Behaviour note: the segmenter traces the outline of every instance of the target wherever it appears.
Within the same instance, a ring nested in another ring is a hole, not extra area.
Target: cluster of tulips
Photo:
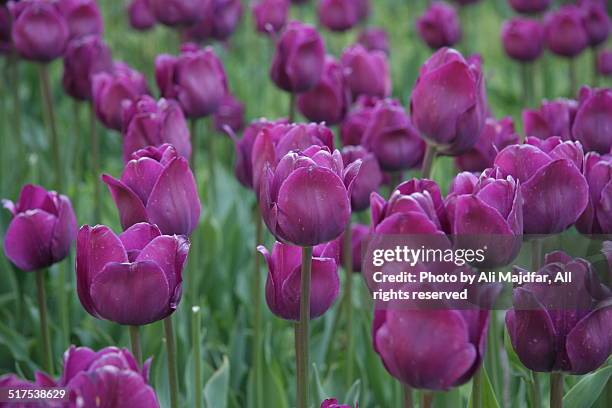
[[[104,40],[101,14],[94,0],[21,0],[1,7],[0,14],[11,30],[2,39],[2,50],[38,65],[54,166],[55,190],[26,184],[16,202],[3,201],[13,216],[4,236],[4,254],[18,269],[36,274],[44,362],[33,383],[12,374],[0,377],[0,386],[13,388],[64,387],[69,391],[69,407],[159,407],[158,397],[149,383],[150,358],[143,362],[139,327],[164,320],[171,407],[177,408],[180,403],[172,313],[180,306],[184,271],[191,245],[201,220],[201,191],[215,192],[215,167],[211,134],[207,134],[206,172],[200,172],[198,120],[211,116],[215,129],[227,133],[235,143],[235,176],[240,183],[255,193],[257,244],[263,244],[262,221],[275,240],[271,248],[257,247],[268,267],[264,298],[272,314],[295,324],[296,406],[310,407],[310,321],[326,314],[343,292],[347,334],[347,377],[354,381],[354,342],[351,325],[353,272],[361,272],[363,247],[370,234],[488,235],[508,237],[508,246],[492,251],[487,267],[511,265],[528,236],[533,243],[533,270],[544,276],[571,269],[575,279],[571,289],[531,282],[514,289],[505,324],[513,350],[527,369],[551,374],[550,408],[562,407],[563,374],[587,374],[604,365],[612,352],[612,292],[589,262],[558,251],[540,254],[542,240],[574,227],[591,239],[612,266],[612,218],[612,89],[583,87],[572,99],[544,100],[536,110],[527,105],[523,113],[524,138],[516,132],[511,117],[494,118],[487,103],[483,58],[450,48],[461,39],[461,26],[454,7],[434,1],[416,21],[417,32],[434,52],[421,66],[407,106],[392,97],[388,38],[381,28],[365,28],[338,58],[329,54],[318,28],[300,21],[289,21],[289,0],[260,0],[251,6],[256,29],[275,43],[269,74],[272,83],[290,95],[286,118],[258,119],[245,126],[244,105],[231,93],[223,63],[211,46],[201,47],[198,42],[229,39],[243,16],[240,0],[132,0],[127,9],[131,27],[144,31],[159,23],[177,30],[183,42],[177,55],[161,54],[153,61],[160,100],[153,97],[144,74],[113,58]],[[415,406],[413,390],[420,390],[422,408],[432,407],[433,391],[444,391],[471,381],[473,407],[482,407],[487,338],[502,339],[505,331],[495,324],[496,314],[488,310],[423,310],[407,308],[373,308],[371,344],[389,373],[404,386],[406,408]],[[612,73],[610,51],[598,50],[608,37],[610,22],[604,4],[594,0],[566,6],[547,14],[542,25],[534,19],[514,18],[502,26],[502,44],[508,56],[526,64],[538,59],[545,45],[554,53],[572,59],[589,46],[597,53],[597,67],[602,76]],[[131,352],[111,345],[99,351],[72,346],[65,352],[61,374],[55,379],[46,309],[45,276],[47,269],[67,257],[76,241],[76,292],[84,309],[92,316],[126,326],[131,338]],[[91,171],[96,181],[92,224],[79,227],[66,188],[47,65],[59,58],[63,59],[62,87],[69,96],[90,106]],[[333,32],[351,30],[366,21],[374,4],[366,0],[320,0],[316,12],[321,26]],[[123,170],[119,179],[101,171],[97,123],[121,133]],[[458,171],[445,198],[431,173],[438,156],[451,156]],[[116,206],[122,233],[100,224],[100,202],[104,183]],[[544,13],[551,1],[508,1],[518,13]],[[320,408],[351,408],[328,398]],[[253,284],[259,291],[259,263],[254,262]],[[369,225],[354,222],[370,209]],[[419,178],[402,179],[407,171],[420,172]],[[534,393],[532,407],[540,406],[539,393]],[[202,407],[201,384],[195,386],[201,390],[195,406]],[[342,266],[347,276],[341,281],[338,271]],[[34,406],[57,406],[51,401]],[[298,111],[308,122],[297,121]]]

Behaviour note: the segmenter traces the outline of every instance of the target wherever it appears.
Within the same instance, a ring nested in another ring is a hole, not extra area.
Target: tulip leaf
[[[486,370],[484,366],[480,367],[481,385],[481,408],[500,408],[499,404],[489,378],[487,374]],[[472,399],[472,394],[470,397],[468,407],[474,407]]]
[[[563,406],[566,408],[588,408],[592,406],[598,398],[612,375],[612,365],[608,365],[594,372],[582,377],[579,382],[570,389],[563,398]]]
[[[204,395],[207,407],[222,408],[227,408],[229,388],[230,366],[228,358],[224,355],[223,360],[221,365],[210,378],[207,382],[204,388]]]
[[[316,400],[321,401],[325,400],[328,396],[326,391],[322,383],[319,371],[317,367],[317,364],[314,363],[312,364],[315,381],[315,394]]]
[[[350,388],[345,397],[343,401],[344,404],[349,404],[351,407],[356,406],[359,401],[361,388],[361,382],[360,380],[356,380]]]

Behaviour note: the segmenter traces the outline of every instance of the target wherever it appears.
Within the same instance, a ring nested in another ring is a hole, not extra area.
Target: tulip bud
[[[538,20],[517,17],[507,21],[502,25],[501,37],[505,52],[509,57],[522,62],[530,62],[535,60],[542,54],[544,47],[544,28]]]
[[[611,28],[611,22],[604,4],[590,1],[592,2],[585,2],[582,7],[584,11],[584,22],[583,20],[584,27],[588,36],[590,46],[595,47],[605,42],[609,35]]]
[[[95,317],[126,325],[144,325],[163,319],[175,311],[180,301],[182,290],[182,271],[186,261],[190,244],[184,236],[162,234],[155,224],[137,223],[118,236],[109,227],[102,225],[92,227],[85,225],[80,229],[77,240],[77,255],[76,266],[78,295],[82,305],[88,313]]]
[[[455,8],[443,2],[434,2],[428,8],[423,15],[418,18],[416,22],[417,31],[422,39],[428,46],[434,50],[443,47],[455,45],[462,37],[460,21]]]
[[[466,61],[460,53],[452,49],[442,48],[426,61],[422,67],[411,97],[410,109],[413,123],[423,136],[443,154],[455,155],[463,153],[472,148],[477,141],[485,121],[487,107],[484,78],[480,65],[471,61]]]
[[[227,82],[224,67],[212,48],[199,49],[193,44],[184,44],[181,49],[181,54],[177,57],[164,54],[157,57],[155,61],[155,74],[157,83],[162,95],[166,98],[178,100],[185,114],[190,118],[198,118],[207,116],[217,111],[228,92]]]
[[[10,12],[6,5],[0,3],[0,54],[9,52],[12,47],[11,29],[12,21],[12,17]]]
[[[157,21],[168,26],[183,26],[197,23],[203,18],[206,10],[206,4],[213,0],[149,0],[149,6]]]
[[[274,33],[279,33],[284,27],[287,22],[290,4],[288,0],[261,0],[252,6],[253,19],[258,32],[270,35]]]
[[[112,72],[100,72],[92,76],[92,98],[97,117],[108,128],[117,130],[121,130],[123,126],[123,115],[122,110],[125,105],[136,100],[141,96],[149,93],[145,76],[122,62],[115,62]]]
[[[300,112],[309,120],[315,122],[324,122],[328,125],[334,125],[342,121],[346,113],[349,103],[349,95],[344,83],[344,79],[341,66],[332,56],[326,56],[323,73],[317,85],[313,88],[299,95],[297,101],[297,105]]]
[[[353,181],[351,196],[351,207],[352,211],[356,212],[364,210],[369,207],[370,193],[377,191],[383,180],[383,176],[378,163],[376,156],[360,146],[345,146],[341,152],[344,166],[348,172],[355,171],[357,174]]]
[[[293,20],[287,26],[277,43],[275,53],[270,71],[271,78],[278,87],[288,92],[299,93],[313,88],[319,81],[323,72],[325,56],[325,49],[322,39],[314,27]]]
[[[122,225],[125,230],[135,224],[142,222],[149,222],[157,225],[164,234],[174,234],[189,235],[197,226],[201,210],[201,206],[197,188],[193,174],[186,159],[178,154],[173,146],[166,144],[157,147],[152,146],[132,153],[132,159],[126,165],[120,181],[106,174],[102,175],[102,180],[106,183],[117,207]]]
[[[571,140],[571,129],[577,109],[577,104],[575,100],[561,99],[550,101],[543,100],[540,109],[525,109],[522,114],[523,123],[526,136],[533,136],[542,139],[546,139],[553,136],[557,136],[564,140]]]
[[[455,162],[458,168],[464,171],[477,172],[481,172],[487,168],[492,167],[496,156],[501,150],[507,146],[519,143],[519,136],[515,132],[514,124],[511,117],[505,117],[498,121],[493,118],[487,118],[485,124],[477,142],[472,149],[460,155],[455,157]]]
[[[54,191],[48,191],[39,186],[28,184],[22,188],[18,201],[14,203],[8,200],[2,200],[3,206],[11,212],[12,218],[8,226],[4,240],[4,251],[6,256],[15,266],[24,271],[33,271],[48,267],[62,260],[68,255],[76,236],[77,225],[76,218],[69,198]]]
[[[272,313],[283,319],[297,321],[299,320],[301,291],[300,287],[301,265],[301,251],[299,247],[289,245],[278,242],[274,243],[271,255],[263,245],[256,248],[264,257],[268,265],[268,276],[265,289],[267,303]],[[313,248],[311,276],[310,307],[310,319],[314,319],[323,315],[334,304],[339,292],[338,262],[339,246],[337,240],[325,244],[319,245]]]
[[[95,0],[59,0],[59,8],[68,23],[70,39],[74,39],[80,37],[88,35],[101,35],[103,31],[103,23],[101,13]]]
[[[391,82],[390,71],[386,54],[379,51],[368,51],[358,43],[345,49],[342,54],[341,59],[341,63],[344,70],[347,85],[351,92],[353,100],[356,100],[358,96],[363,95],[372,96],[382,98],[389,96],[391,92]]]
[[[244,112],[245,108],[243,103],[234,96],[228,93],[223,99],[216,113],[214,113],[213,118],[215,129],[221,132],[225,132],[228,126],[232,131],[237,132],[241,131],[244,126]]]
[[[597,60],[597,70],[600,75],[605,76],[612,76],[612,50],[603,50],[599,52]]]
[[[359,145],[362,143],[363,135],[371,120],[374,108],[379,99],[363,96],[358,98],[356,104],[356,108],[349,112],[347,116],[341,125],[340,131],[340,135],[343,145]]]
[[[589,39],[583,23],[584,12],[579,7],[572,5],[564,5],[556,11],[547,15],[544,21],[545,25],[545,37],[548,48],[554,53],[561,56],[571,58],[575,57],[583,51],[587,47]]]
[[[327,399],[322,402],[320,408],[351,408],[351,406],[349,405],[340,404],[337,399],[333,398],[331,399]],[[358,406],[354,407],[358,408]]]
[[[92,86],[92,77],[96,74],[102,72],[110,72],[114,69],[110,50],[101,37],[94,35],[90,35],[73,40],[69,43],[64,56],[64,69],[62,81],[63,86],[67,94],[78,100],[88,100],[91,98]]]
[[[585,157],[583,169],[583,173],[589,186],[589,198],[587,207],[576,223],[577,230],[585,234],[612,234],[612,208],[609,203],[612,203],[612,155],[601,156],[595,152],[590,152]]]
[[[362,271],[362,254],[365,249],[363,246],[363,242],[366,237],[370,234],[370,230],[369,226],[363,224],[353,223],[351,226],[351,243],[352,265],[352,271],[358,273]],[[344,264],[344,249],[342,245],[340,248],[340,258]]]
[[[233,34],[239,23],[243,13],[242,5],[240,0],[213,0],[213,22],[211,35],[214,39],[222,41],[226,40]]]
[[[358,22],[359,18],[356,0],[321,0],[318,5],[317,10],[319,20],[322,25],[330,30],[339,32],[348,30],[355,26]]]
[[[572,128],[572,132],[574,139],[580,141],[586,151],[595,151],[603,154],[610,153],[612,146],[612,112],[612,89],[608,88],[594,89],[583,87],[580,91],[580,100],[577,113]]]
[[[183,43],[194,42],[206,42],[212,39],[215,21],[215,4],[214,0],[203,0],[201,13],[202,17],[196,22],[183,29],[181,33],[181,40]]]
[[[144,95],[135,102],[131,102],[124,107],[123,158],[126,163],[130,161],[133,153],[149,146],[154,146],[158,147],[166,143],[173,145],[179,155],[189,160],[191,153],[191,146],[189,129],[183,113],[176,101],[163,99],[156,101],[148,95]]]
[[[156,24],[156,20],[154,15],[149,4],[150,0],[132,0],[128,7],[128,12],[129,22],[131,27],[137,30],[147,30],[151,28]]]
[[[611,353],[610,334],[612,330],[612,293],[609,288],[601,284],[590,263],[583,259],[578,258],[574,259],[561,251],[547,254],[544,266],[538,271],[538,275],[548,276],[552,282],[557,273],[568,272],[572,274],[571,282],[558,283],[527,283],[513,290],[513,308],[506,313],[506,324],[512,345],[521,362],[529,369],[540,372],[564,371],[573,374],[580,375],[593,371],[604,363]],[[518,267],[517,273],[526,273]]]
[[[534,13],[539,13],[544,11],[550,6],[551,0],[509,0],[510,5],[516,12],[529,14]]]
[[[524,202],[524,234],[555,234],[563,231],[575,223],[586,207],[588,202],[588,185],[581,172],[583,160],[583,151],[579,142],[563,141],[557,137],[552,137],[544,141],[533,137],[527,137],[525,144],[508,146],[499,153],[495,160],[495,166],[501,170],[503,176],[510,175],[521,183],[521,192]]]
[[[379,51],[383,52],[389,56],[390,50],[388,36],[385,30],[380,28],[371,27],[373,28],[367,28],[362,31],[356,41],[369,51]]]
[[[13,22],[11,35],[14,46],[18,53],[25,59],[43,63],[49,62],[63,55],[69,36],[69,28],[65,18],[60,11],[57,4],[44,0],[27,0],[29,1],[10,2],[9,6],[12,16]]]

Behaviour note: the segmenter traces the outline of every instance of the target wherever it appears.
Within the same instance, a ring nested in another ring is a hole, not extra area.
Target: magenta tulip
[[[345,73],[346,83],[351,92],[353,100],[356,100],[358,96],[364,95],[382,98],[389,96],[391,92],[391,81],[390,70],[386,54],[379,51],[369,51],[359,44],[355,44],[344,50],[341,57],[341,63]]]
[[[370,122],[373,115],[374,107],[378,102],[378,98],[374,98],[363,96],[358,98],[354,109],[350,111],[345,119],[342,123],[340,129],[340,135],[343,145],[361,145],[364,133]]]
[[[595,151],[601,154],[606,154],[610,152],[612,148],[612,114],[612,89],[608,88],[594,89],[583,87],[580,91],[580,100],[577,113],[572,126],[572,132],[574,139],[580,141],[586,151]]]
[[[97,4],[96,0],[59,0],[59,8],[67,21],[71,40],[80,37],[88,35],[100,35],[103,31],[103,25],[102,16]]]
[[[357,24],[360,18],[359,14],[358,5],[356,0],[320,0],[317,9],[318,18],[321,25],[332,31],[337,31],[339,32],[349,30]]]
[[[168,26],[184,26],[196,23],[201,20],[204,16],[207,4],[213,0],[148,0],[150,8],[157,21]]]
[[[597,60],[597,70],[600,75],[610,77],[608,76],[612,76],[612,50],[603,50],[599,52]]]
[[[589,197],[588,204],[584,212],[578,220],[576,224],[578,231],[585,234],[612,234],[612,156],[608,155],[602,156],[595,152],[590,152],[585,157],[583,169],[583,173],[589,186]]]
[[[418,18],[416,22],[416,27],[420,37],[428,46],[434,50],[442,47],[452,46],[459,42],[462,34],[460,21],[455,8],[443,2],[434,2],[428,8],[423,15]]]
[[[135,29],[143,31],[151,28],[155,25],[157,21],[151,9],[150,4],[150,0],[131,0],[128,6],[128,15],[130,26]]]
[[[547,15],[545,19],[545,37],[548,48],[555,54],[565,57],[571,58],[575,57],[579,54],[588,46],[589,38],[583,23],[583,11],[578,6],[572,5],[565,5],[558,9],[558,10]]]
[[[245,108],[244,104],[233,95],[228,93],[223,99],[217,111],[214,113],[213,118],[215,129],[221,132],[225,132],[227,127],[235,132],[241,131],[244,127],[244,120]]]
[[[389,56],[390,48],[388,36],[385,30],[381,28],[371,27],[363,30],[356,41],[369,51],[379,51],[383,52]]]
[[[64,63],[64,69],[62,81],[63,86],[67,94],[76,99],[81,100],[87,100],[91,99],[92,87],[92,79],[95,74],[102,72],[110,72],[114,69],[110,49],[98,35],[88,35],[71,41],[66,50],[63,61]]]
[[[505,22],[502,27],[501,34],[502,44],[506,53],[509,57],[522,62],[530,62],[536,60],[542,53],[544,49],[544,28],[538,20],[517,17]]]
[[[242,5],[240,0],[212,0],[213,4],[212,29],[211,35],[214,39],[222,41],[227,40],[235,31],[242,17],[243,12]]]
[[[544,11],[550,6],[551,0],[509,0],[510,6],[516,11],[520,13],[525,13],[529,14],[534,13],[539,13]]]
[[[284,27],[286,25],[289,14],[290,3],[289,0],[261,0],[253,5],[252,8],[253,18],[258,32],[270,35],[274,33],[279,33]]]
[[[352,408],[350,405],[340,404],[337,399],[333,398],[329,399],[327,399],[322,402],[320,408]],[[358,408],[357,404],[354,408]]]
[[[543,100],[540,109],[525,109],[522,114],[525,136],[534,136],[542,139],[546,139],[552,136],[557,136],[564,140],[571,140],[571,129],[577,109],[577,104],[575,100],[561,99],[550,101]]]
[[[360,146],[346,146],[341,151],[343,162],[347,172],[356,171],[357,174],[353,181],[351,196],[351,207],[352,211],[356,212],[364,210],[368,208],[370,203],[370,194],[378,189],[382,183],[383,177],[378,161],[375,155],[369,152],[364,148]]]
[[[608,38],[612,26],[605,4],[591,1],[581,5],[584,12],[583,24],[588,36],[590,46],[595,47],[605,42]]]

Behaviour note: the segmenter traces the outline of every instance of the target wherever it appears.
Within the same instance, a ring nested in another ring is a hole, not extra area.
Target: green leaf
[[[222,364],[206,383],[204,390],[204,395],[207,407],[214,408],[226,408],[227,404],[229,387],[229,382],[230,366],[228,358],[224,355]]]
[[[565,408],[588,408],[592,406],[598,398],[612,374],[612,365],[608,365],[590,374],[583,376],[581,380],[567,392],[563,399],[563,404]]]
[[[322,383],[321,378],[317,366],[314,362],[312,365],[313,366],[313,370],[315,381],[315,396],[317,401],[322,401],[327,398],[327,393]]]
[[[350,388],[345,397],[343,400],[343,404],[348,404],[352,407],[356,406],[359,401],[360,394],[361,388],[361,382],[360,380],[356,380]]]
[[[500,408],[499,404],[496,397],[485,368],[482,366],[479,373],[476,374],[481,376],[481,396],[482,408]],[[473,407],[472,394],[470,396],[468,407]]]

